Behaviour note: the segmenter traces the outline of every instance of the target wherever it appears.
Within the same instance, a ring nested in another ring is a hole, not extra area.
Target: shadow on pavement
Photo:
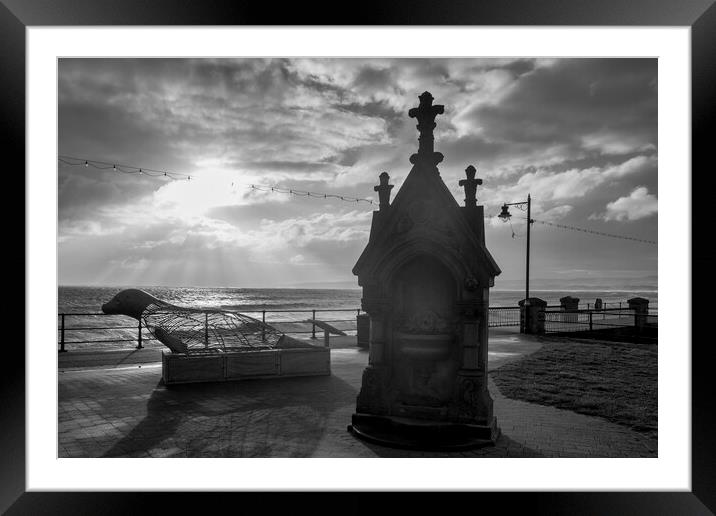
[[[326,427],[326,418],[348,399],[355,400],[357,390],[341,379],[331,375],[327,376],[176,385],[168,389],[161,380],[154,389],[148,401],[146,417],[125,436],[104,453],[104,457],[133,456],[198,457],[293,457],[310,455],[320,440]]]

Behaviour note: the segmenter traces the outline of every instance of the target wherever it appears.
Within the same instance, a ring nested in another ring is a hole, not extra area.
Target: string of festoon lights
[[[654,245],[659,245],[656,241],[621,235],[617,235],[583,228],[546,221],[533,219],[533,221],[540,224],[562,229],[581,232],[595,235],[639,242]]]
[[[60,155],[57,162],[67,166],[79,166],[90,167],[100,170],[111,170],[115,173],[145,175],[151,177],[165,177],[172,180],[193,180],[191,175],[162,170],[127,165],[103,161]],[[327,199],[334,199],[357,204],[362,202],[371,205],[377,204],[373,199],[361,198],[345,195],[315,192],[292,188],[283,187],[275,185],[264,185],[241,183],[245,187],[258,191],[285,194],[302,197],[309,197]],[[613,234],[579,227],[545,221],[532,218],[533,222],[564,230],[575,231],[594,235],[638,242],[654,245],[658,245],[656,241],[622,235]],[[498,215],[485,215],[489,218],[493,218]],[[512,228],[513,239],[517,235]],[[230,187],[234,187],[236,183],[232,182]]]
[[[60,155],[57,160],[62,164],[69,166],[80,166],[91,167],[101,170],[111,170],[116,173],[146,175],[152,177],[165,177],[172,180],[191,180],[193,176],[185,174],[142,167],[133,166],[108,162]],[[345,202],[358,203],[364,203],[372,205],[376,202],[372,199],[355,197],[346,195],[315,192],[293,188],[288,188],[276,185],[263,185],[244,183],[239,183],[243,186],[256,191],[271,192],[285,194],[302,197],[310,197],[328,199],[337,199]],[[231,181],[231,187],[234,187],[237,183]]]

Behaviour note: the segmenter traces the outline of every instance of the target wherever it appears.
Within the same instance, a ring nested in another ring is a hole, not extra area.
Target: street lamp
[[[529,275],[530,253],[530,226],[535,221],[531,219],[531,197],[528,193],[527,202],[505,203],[501,209],[501,213],[497,216],[504,222],[508,221],[511,217],[508,206],[516,206],[521,209],[527,209],[527,219],[526,252],[526,282],[525,287],[526,291],[525,296],[525,307],[529,306]],[[526,307],[525,311],[525,327],[527,327],[527,321],[529,310]]]

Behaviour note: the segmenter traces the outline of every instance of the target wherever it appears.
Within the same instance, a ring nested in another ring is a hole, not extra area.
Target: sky
[[[531,194],[533,219],[657,241],[657,60],[649,59],[111,59],[59,59],[58,155],[192,175],[189,181],[58,164],[58,268],[60,285],[143,285],[239,287],[358,286],[351,269],[367,242],[373,205],[252,190],[249,184],[270,185],[378,200],[373,189],[381,172],[388,171],[396,194],[410,169],[409,156],[417,150],[417,123],[406,114],[423,91],[430,91],[446,112],[436,118],[435,149],[446,157],[439,167],[441,176],[462,206],[465,192],[457,185],[468,165],[474,164],[483,183],[478,189],[478,203],[485,206],[486,245],[502,270],[495,286],[525,279],[526,215],[513,207],[509,224],[495,218],[504,202],[522,202]],[[530,277],[556,280],[657,276],[657,246],[536,224],[531,229]]]

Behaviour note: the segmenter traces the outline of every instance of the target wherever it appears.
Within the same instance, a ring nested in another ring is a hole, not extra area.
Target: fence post
[[[641,332],[646,326],[646,320],[648,313],[648,307],[649,301],[644,298],[637,297],[627,300],[630,310],[634,310],[634,316],[635,318],[634,325],[637,332]]]
[[[66,352],[65,345],[65,315],[63,312],[61,315],[61,333],[60,344],[60,348],[59,352]]]
[[[562,317],[562,322],[569,323],[579,323],[578,309],[579,311],[579,299],[571,296],[566,296],[559,299],[562,311],[566,313]]]
[[[266,320],[265,318],[266,312],[264,309],[262,312],[262,320],[263,324],[262,329],[262,342],[265,342],[266,340],[266,333],[265,324]]]
[[[517,303],[520,307],[520,332],[530,334],[545,334],[545,316],[544,312],[548,302],[538,298],[529,298],[529,302],[526,300],[521,300]]]
[[[315,323],[313,323],[312,328],[312,334],[311,339],[316,339],[316,327]],[[315,322],[316,317],[316,313],[315,308],[312,312],[312,318]]]
[[[370,336],[370,317],[368,313],[360,314],[359,312],[356,317],[356,342],[357,346],[364,349],[369,348]]]
[[[142,341],[142,324],[141,319],[138,323],[138,344],[136,349],[141,349],[143,348]]]
[[[590,310],[589,315],[589,331],[592,331],[593,329],[593,314]]]
[[[205,312],[205,333],[204,337],[205,341],[205,348],[208,348],[208,339],[209,341],[208,334],[208,312]]]

